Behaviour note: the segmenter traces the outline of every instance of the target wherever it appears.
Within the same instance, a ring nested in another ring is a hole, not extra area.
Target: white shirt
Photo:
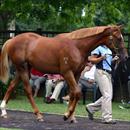
[[[90,70],[85,72],[84,74],[84,78],[89,79],[93,79],[94,81],[94,75],[95,73],[96,67],[97,66],[93,65]]]

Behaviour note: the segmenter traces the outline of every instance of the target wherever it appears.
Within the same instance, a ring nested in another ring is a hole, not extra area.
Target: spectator
[[[82,72],[78,83],[81,88],[82,92],[86,91],[87,88],[90,88],[94,86],[92,85],[96,85],[94,77],[94,73],[95,73],[96,66],[94,65],[90,62],[88,62],[85,68]],[[69,99],[69,95],[62,97],[63,100],[68,101]]]
[[[57,101],[58,98],[62,88],[63,88],[64,81],[63,77],[57,74],[53,74],[52,76],[52,74],[48,74],[47,76],[48,78],[46,82],[46,93],[45,97],[46,99],[46,103],[51,103],[55,101]],[[52,93],[52,89],[54,89],[53,91]]]
[[[37,97],[39,89],[40,89],[40,85],[41,83],[46,81],[46,78],[43,73],[40,72],[33,68],[31,70],[31,74],[30,83],[33,88],[34,86],[34,97]]]
[[[88,62],[87,65],[83,71],[82,70],[81,76],[79,80],[79,85],[81,88],[82,93],[83,97],[83,104],[85,104],[86,96],[87,89],[88,90],[90,89],[93,90],[94,96],[93,101],[97,100],[96,99],[97,87],[97,85],[95,81],[94,76],[96,68],[97,67],[90,62]]]
[[[79,80],[79,84],[89,87],[90,86],[94,83],[95,83],[94,75],[95,73],[96,66],[94,65],[90,62],[88,62],[87,65],[83,71],[82,70],[81,76]],[[86,81],[87,81],[87,82],[86,83]],[[87,85],[86,86],[86,84],[87,84]]]
[[[110,49],[104,45],[97,47],[96,49],[91,52],[91,56],[89,56],[88,60],[91,62],[96,64],[95,81],[96,81],[98,85],[102,96],[95,102],[90,104],[86,105],[86,109],[88,113],[88,116],[90,120],[93,120],[93,115],[96,111],[101,110],[102,114],[102,123],[109,124],[113,124],[117,123],[113,120],[112,119],[112,96],[113,94],[112,89],[112,85],[111,74],[112,70],[111,66],[112,60],[112,53]],[[117,61],[118,57],[117,56],[114,60],[116,59]]]

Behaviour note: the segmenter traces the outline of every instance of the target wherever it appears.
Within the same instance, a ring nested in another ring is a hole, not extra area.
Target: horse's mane
[[[69,33],[64,33],[64,36],[70,39],[79,39],[92,36],[103,32],[104,30],[105,29],[113,26],[96,26],[98,27],[84,28],[80,29],[75,31],[73,31]]]

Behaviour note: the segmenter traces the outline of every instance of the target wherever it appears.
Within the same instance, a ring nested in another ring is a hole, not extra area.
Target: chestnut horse
[[[8,60],[11,60],[16,69],[16,74],[15,79],[12,80],[9,86],[1,104],[1,108],[2,112],[1,116],[7,118],[6,105],[10,95],[13,90],[20,80],[23,80],[24,88],[27,94],[27,96],[31,104],[35,114],[38,120],[43,121],[43,117],[39,111],[38,107],[36,105],[32,95],[31,88],[29,82],[29,78],[30,68],[32,67],[44,73],[61,74],[69,85],[69,90],[70,99],[67,111],[64,115],[64,120],[70,119],[72,122],[76,122],[74,115],[75,108],[77,103],[80,98],[81,92],[79,87],[77,83],[79,79],[81,72],[85,67],[88,56],[93,49],[102,44],[104,44],[112,49],[118,48],[121,58],[124,59],[128,56],[124,44],[123,38],[120,30],[120,26],[98,26],[100,27],[86,28],[80,29],[76,31],[70,33],[66,33],[60,34],[52,38],[44,37],[34,33],[26,33],[20,34],[9,40],[3,45],[2,50],[1,56],[2,58],[0,64],[0,79],[4,82],[8,81],[9,75],[9,64]]]

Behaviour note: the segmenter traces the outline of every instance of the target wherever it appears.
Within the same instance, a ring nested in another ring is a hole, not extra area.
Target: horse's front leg
[[[42,114],[40,113],[38,108],[35,103],[32,93],[32,91],[29,81],[29,77],[27,72],[22,72],[24,71],[21,72],[20,70],[20,75],[24,85],[24,88],[26,92],[27,96],[34,111],[34,113],[36,116],[38,121],[44,121],[43,118]]]
[[[2,111],[1,116],[1,117],[6,118],[7,118],[7,115],[6,106],[10,96],[15,87],[18,83],[19,82],[19,78],[17,76],[15,79],[11,81],[8,88],[2,101],[0,106],[1,108],[1,113]]]
[[[75,117],[74,116],[75,108],[80,98],[81,94],[81,90],[78,85],[74,77],[74,75],[72,71],[68,71],[70,72],[67,72],[64,76],[65,79],[69,85],[69,92],[70,98],[68,107],[68,111],[66,112],[64,116],[64,120],[68,120],[66,119],[71,118],[71,122],[77,122]]]

